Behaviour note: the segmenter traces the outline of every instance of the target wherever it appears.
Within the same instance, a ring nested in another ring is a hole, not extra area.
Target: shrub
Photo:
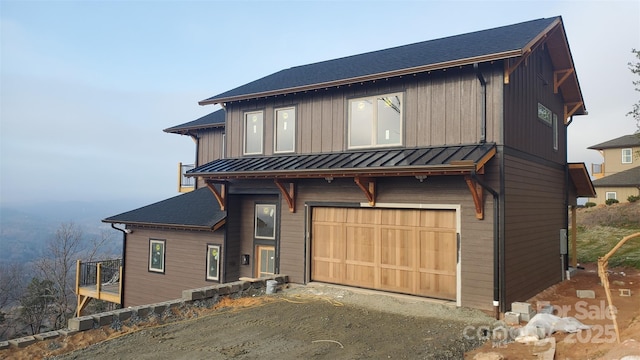
[[[596,203],[592,202],[587,202],[583,205],[587,208],[593,207],[596,206]]]
[[[640,195],[631,195],[626,199],[630,202],[635,202],[639,200],[640,200]]]
[[[608,199],[605,201],[606,205],[611,205],[617,203],[618,203],[620,202],[616,199]]]

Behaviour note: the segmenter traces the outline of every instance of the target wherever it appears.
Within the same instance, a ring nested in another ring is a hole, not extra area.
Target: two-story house
[[[595,179],[593,183],[597,193],[596,197],[590,197],[588,201],[593,202],[599,205],[605,204],[606,200],[611,199],[615,199],[621,202],[626,202],[629,196],[640,196],[640,133],[623,136],[598,144],[589,147],[589,149],[598,150],[603,158],[603,163],[599,164],[592,164],[592,174]]]
[[[574,116],[587,114],[561,17],[553,17],[285,69],[199,102],[223,107],[204,118],[164,130],[193,137],[197,147],[196,165],[184,175],[197,179],[194,191],[103,220],[108,223],[125,225],[123,304],[127,306],[180,297],[182,289],[277,273],[286,274],[293,283],[323,282],[451,300],[459,306],[505,311],[512,301],[524,300],[563,278],[567,263],[568,206],[575,205],[576,197],[594,195],[584,164],[567,164],[567,128]]]

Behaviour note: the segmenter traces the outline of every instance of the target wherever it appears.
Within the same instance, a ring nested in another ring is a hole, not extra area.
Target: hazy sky
[[[140,206],[177,195],[177,162],[193,163],[195,147],[190,137],[164,133],[165,128],[190,121],[218,109],[211,106],[200,107],[196,102],[285,68],[432,39],[516,23],[543,17],[562,16],[589,116],[575,117],[569,129],[569,162],[601,163],[600,154],[586,147],[636,131],[636,123],[625,115],[640,96],[631,83],[635,78],[626,64],[635,60],[630,49],[640,47],[640,1],[294,1],[22,1],[0,0],[1,31],[0,126],[0,204],[24,203],[53,200],[137,200]]]

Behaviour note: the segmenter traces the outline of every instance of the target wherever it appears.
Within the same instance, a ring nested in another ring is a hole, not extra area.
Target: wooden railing
[[[178,168],[178,191],[182,193],[191,191],[195,189],[195,178],[185,176],[185,173],[189,170],[195,168],[195,164],[187,164],[179,163]]]
[[[97,299],[119,304],[121,304],[122,284],[121,280],[123,274],[122,259],[107,260],[88,262],[77,261],[76,272],[76,294],[78,297],[78,302],[76,315],[81,317],[81,312],[88,304],[91,299]]]

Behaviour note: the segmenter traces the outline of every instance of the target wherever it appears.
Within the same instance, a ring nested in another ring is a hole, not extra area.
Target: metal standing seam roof
[[[640,187],[640,166],[638,166],[633,168],[610,175],[601,178],[593,181],[593,185],[599,187],[611,186],[616,187]]]
[[[199,230],[214,230],[223,225],[226,218],[226,212],[220,210],[218,203],[213,194],[208,188],[205,187],[133,210],[101,220],[106,223],[115,223],[146,226],[173,227],[187,228]]]
[[[272,177],[297,177],[327,174],[365,173],[372,174],[389,172],[397,174],[404,172],[437,171],[455,171],[463,166],[465,172],[480,163],[484,164],[495,152],[495,143],[490,143],[480,144],[416,148],[386,149],[310,154],[298,154],[218,159],[188,171],[186,176],[202,176],[208,178],[249,178]]]
[[[527,53],[539,40],[544,38],[554,29],[561,27],[560,35],[553,35],[554,48],[565,47],[557,51],[558,55],[553,58],[558,67],[564,69],[573,68],[573,63],[562,25],[561,17],[539,19],[501,27],[416,43],[285,69],[201,101],[201,105],[221,103],[252,98],[310,90],[368,80],[464,65],[479,62],[519,57]],[[565,81],[562,87],[571,86],[572,102],[583,102],[579,85],[574,70],[571,81]],[[583,105],[580,113],[586,113]]]

